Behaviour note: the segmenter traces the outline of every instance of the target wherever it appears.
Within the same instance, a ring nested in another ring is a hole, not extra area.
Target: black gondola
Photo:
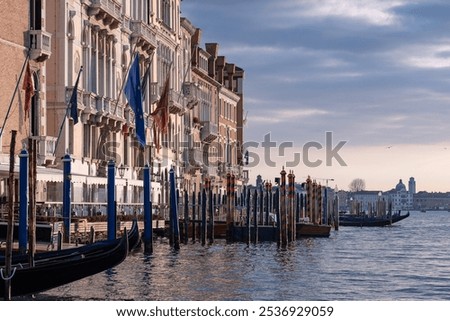
[[[11,281],[11,296],[18,296],[26,295],[44,291],[87,277],[106,270],[120,264],[126,257],[128,253],[129,247],[127,234],[125,232],[123,237],[108,243],[103,250],[99,247],[97,251],[74,255],[70,255],[64,258],[45,260],[41,260],[33,267],[25,266],[21,264],[13,266]],[[4,268],[1,268],[0,291],[0,296],[4,296],[5,292],[5,283]],[[114,244],[112,248],[109,245]]]
[[[342,226],[370,227],[379,227],[391,225],[408,217],[409,217],[410,213],[408,212],[403,215],[399,213],[391,216],[377,217],[370,217],[363,215],[339,215],[339,225]]]
[[[35,265],[44,264],[51,260],[57,260],[66,259],[73,256],[84,254],[95,253],[99,251],[105,251],[115,247],[117,242],[116,240],[110,241],[101,241],[90,244],[54,251],[40,252],[36,253],[34,257]],[[127,234],[128,238],[129,250],[130,251],[137,247],[140,241],[139,231],[137,221],[133,219],[133,222],[129,232]],[[27,263],[29,259],[27,255],[13,255],[12,260],[12,264]],[[5,257],[0,255],[0,266],[5,265]]]

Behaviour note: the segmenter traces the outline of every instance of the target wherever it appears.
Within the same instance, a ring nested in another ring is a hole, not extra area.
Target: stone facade
[[[174,167],[179,188],[189,192],[198,191],[206,179],[210,179],[217,190],[223,190],[226,185],[224,178],[228,172],[234,173],[239,184],[243,183],[242,159],[243,125],[243,83],[244,71],[218,54],[218,44],[201,45],[201,30],[180,14],[181,0],[99,0],[33,1],[31,7],[28,1],[8,1],[0,10],[1,92],[0,98],[2,113],[14,88],[27,53],[28,40],[35,39],[30,61],[35,79],[36,93],[33,99],[31,118],[23,124],[29,129],[19,139],[34,136],[38,143],[38,180],[44,192],[38,200],[51,212],[62,200],[62,179],[54,175],[44,175],[41,169],[50,168],[56,172],[62,168],[61,158],[67,153],[72,157],[72,198],[74,212],[86,215],[103,211],[106,200],[106,164],[111,159],[124,171],[117,171],[116,184],[116,197],[124,212],[135,211],[143,202],[142,167],[148,163],[153,170],[152,200],[157,212],[164,214],[168,201],[168,171]],[[135,116],[126,99],[123,90],[130,65],[136,54],[139,58],[142,84],[146,147],[140,148],[135,135]],[[151,113],[156,110],[166,79],[169,79],[168,133],[162,134],[153,130],[154,119]],[[23,118],[18,112],[20,101],[16,98],[13,105],[16,111],[8,120],[2,140],[1,158],[6,158],[10,130],[17,127]],[[77,92],[79,122],[75,124],[67,114],[67,108],[76,80],[81,69]],[[22,18],[28,12],[28,21]]]

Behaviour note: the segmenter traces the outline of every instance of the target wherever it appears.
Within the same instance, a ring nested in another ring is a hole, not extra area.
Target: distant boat
[[[44,259],[37,261],[34,267],[21,264],[13,266],[11,281],[11,296],[20,296],[27,295],[44,291],[102,272],[119,264],[127,257],[129,247],[126,232],[123,237],[112,242],[115,245],[111,248],[111,242],[108,242],[103,249],[101,247],[96,251],[79,254],[75,254],[64,257],[55,258],[47,260]],[[0,267],[2,276],[0,283],[0,296],[4,296],[5,292],[5,284],[4,267]]]
[[[355,215],[345,214],[339,216],[339,225],[342,226],[374,227],[386,226],[391,225],[404,219],[410,216],[409,212],[403,215],[400,212],[391,216],[387,215],[382,217],[372,217],[365,215]]]

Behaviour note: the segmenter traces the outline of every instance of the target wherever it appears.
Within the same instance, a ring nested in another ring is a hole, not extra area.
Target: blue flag
[[[76,80],[69,103],[70,109],[70,115],[74,122],[74,124],[77,124],[78,122],[78,107],[77,100],[78,94],[77,96],[77,91],[80,75],[83,69],[82,65],[81,67]]]
[[[124,91],[126,97],[132,109],[135,114],[136,132],[136,136],[139,142],[144,147],[146,143],[145,134],[142,102],[141,85],[140,80],[139,61],[139,57],[136,53],[134,61],[130,69]]]

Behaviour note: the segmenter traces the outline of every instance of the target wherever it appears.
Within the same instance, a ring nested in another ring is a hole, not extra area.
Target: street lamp
[[[118,167],[118,171],[120,178],[123,178],[125,173],[125,169],[126,170],[129,168],[127,167],[122,164]]]
[[[125,171],[128,170],[128,167],[122,164],[117,168],[120,177],[122,180],[125,174]],[[125,204],[128,203],[128,182],[126,179],[126,184],[125,184],[123,193],[124,195],[124,202]]]

